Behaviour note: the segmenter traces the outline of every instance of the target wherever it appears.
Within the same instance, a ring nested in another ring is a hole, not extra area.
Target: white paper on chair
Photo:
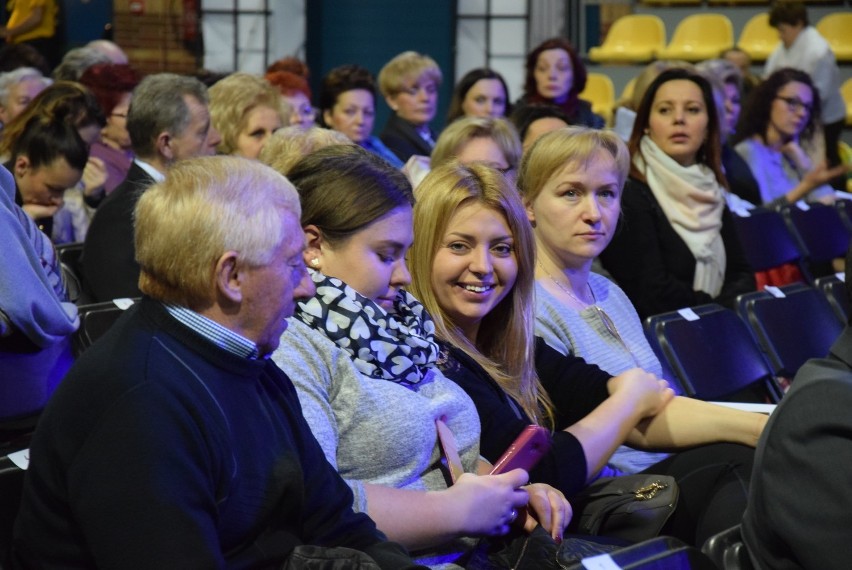
[[[777,405],[773,404],[748,403],[744,402],[708,402],[710,403],[735,409],[743,411],[770,414],[776,409]]]

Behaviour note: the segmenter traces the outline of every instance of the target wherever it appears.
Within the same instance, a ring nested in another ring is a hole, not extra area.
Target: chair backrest
[[[802,253],[796,240],[790,231],[781,214],[775,211],[759,208],[750,211],[750,216],[734,216],[734,222],[745,256],[754,271],[762,271],[780,266],[787,263],[798,263],[804,274],[808,275],[806,269],[802,263]]]
[[[740,295],[737,299],[737,311],[746,323],[771,364],[776,375],[792,378],[808,359],[827,356],[830,348],[842,331],[843,327],[824,295],[812,287],[802,284],[792,284],[777,289],[784,297],[777,297],[766,290]]]
[[[835,200],[835,207],[839,212],[841,220],[848,231],[852,233],[852,200],[842,199]]]
[[[768,12],[761,12],[749,19],[741,31],[737,46],[744,51],[754,60],[765,60],[774,50],[780,42],[777,31],[769,25]]]
[[[80,319],[80,325],[73,338],[73,349],[75,357],[79,357],[84,352],[98,339],[105,334],[123,313],[127,307],[122,303],[116,304],[117,300],[79,306],[78,311]]]
[[[657,342],[671,369],[681,383],[685,394],[704,400],[720,400],[754,402],[780,401],[781,393],[768,363],[743,322],[735,313],[716,304],[707,304],[690,309],[697,319],[689,320],[680,310],[646,318],[646,326]]]
[[[717,568],[723,568],[727,570],[753,570],[753,566],[741,533],[741,524],[710,537],[701,548],[701,552],[713,561]]]
[[[5,560],[12,543],[12,537],[14,524],[20,505],[23,488],[25,471],[19,467],[7,456],[2,456],[0,460],[0,564]]]
[[[56,246],[57,254],[62,265],[63,272],[69,292],[69,296],[71,301],[79,305],[90,303],[92,297],[85,287],[80,262],[84,243],[76,243],[60,244]]]
[[[852,36],[849,31],[852,30],[852,13],[847,11],[843,12],[835,12],[825,15],[816,23],[815,27],[820,34],[828,41],[838,60],[843,60],[848,59],[850,48],[852,48]]]
[[[820,263],[829,262],[836,258],[844,258],[849,245],[850,239],[850,232],[845,226],[837,209],[833,207],[821,204],[809,204],[806,211],[794,205],[783,210],[784,217],[791,232],[797,238],[802,249],[810,263]]]
[[[845,282],[836,275],[831,275],[818,278],[815,282],[815,287],[823,293],[843,326],[847,323],[850,313],[850,302],[846,290]]]
[[[591,103],[593,112],[603,116],[609,124],[615,103],[615,89],[612,81],[609,76],[601,73],[591,72],[587,74],[587,82],[585,88],[579,95],[579,97]]]
[[[557,562],[560,567],[569,570],[585,570],[592,567],[597,568],[618,568],[624,570],[659,570],[676,568],[680,569],[703,570],[718,570],[708,557],[696,548],[687,545],[678,539],[666,536],[661,536],[618,549],[606,555],[609,559],[605,564],[598,561],[593,566],[588,556],[577,561],[570,551],[574,550],[571,539],[566,539],[557,552]]]
[[[711,13],[702,13],[691,15],[683,19],[677,27],[672,38],[672,43],[687,45],[692,44],[716,44],[730,47],[734,44],[733,25],[729,18],[723,14]]]
[[[613,45],[663,47],[666,41],[666,33],[664,21],[658,16],[651,14],[629,14],[621,17],[615,22],[607,35],[605,46],[612,41]]]

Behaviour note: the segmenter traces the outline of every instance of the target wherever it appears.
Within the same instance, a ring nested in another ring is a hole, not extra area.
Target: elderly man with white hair
[[[348,561],[373,559],[384,569],[415,568],[403,548],[386,540],[369,517],[352,512],[353,493],[326,460],[304,419],[292,382],[268,357],[277,346],[298,299],[314,294],[304,263],[299,197],[288,180],[262,164],[233,156],[189,159],[171,168],[165,180],[144,192],[135,210],[136,255],[141,267],[140,286],[145,296],[76,362],[41,418],[30,449],[30,463],[15,532],[14,559],[21,567],[224,568],[301,568],[317,545]]]

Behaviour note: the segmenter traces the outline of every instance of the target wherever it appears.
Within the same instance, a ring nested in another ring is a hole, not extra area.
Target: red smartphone
[[[490,474],[495,475],[510,471],[517,468],[521,468],[529,472],[549,450],[552,444],[550,431],[538,425],[528,425],[515,440],[501,457],[496,462]]]

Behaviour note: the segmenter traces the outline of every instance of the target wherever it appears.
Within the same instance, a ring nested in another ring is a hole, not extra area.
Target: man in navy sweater
[[[284,178],[265,166],[230,156],[190,159],[171,168],[165,181],[144,192],[136,208],[135,251],[141,270],[140,287],[145,296],[76,362],[44,413],[32,442],[22,505],[15,529],[14,565],[26,568],[278,568],[297,551],[300,556],[310,549],[302,545],[349,548],[342,555],[357,558],[368,554],[384,569],[415,567],[401,546],[388,542],[366,515],[352,512],[352,493],[327,461],[305,422],[291,381],[269,360],[298,298],[314,294],[303,263],[304,237],[299,225],[300,210],[297,192]]]

